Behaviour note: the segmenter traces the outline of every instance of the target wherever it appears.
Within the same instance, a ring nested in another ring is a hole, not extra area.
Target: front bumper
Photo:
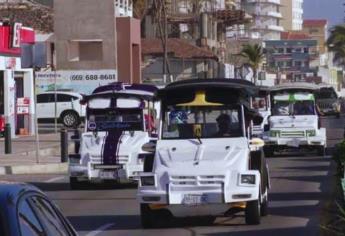
[[[102,167],[102,165],[96,165],[89,163],[85,166],[78,164],[73,164],[69,163],[69,173],[71,177],[78,177],[76,178],[92,181],[112,180],[118,181],[133,180],[137,180],[139,177],[139,173],[143,171],[143,165],[123,165],[122,167],[114,166]],[[107,174],[103,173],[107,172]]]
[[[265,139],[265,146],[280,146],[295,147],[297,148],[301,146],[326,146],[326,140],[322,137],[314,136],[316,137],[291,137],[287,138],[277,137],[269,137]]]
[[[218,215],[220,210],[224,213],[223,209],[229,209],[231,203],[240,203],[259,199],[260,172],[256,171],[248,171],[247,173],[255,175],[256,181],[254,185],[242,185],[238,183],[238,173],[231,176],[235,176],[228,181],[217,184],[177,185],[172,182],[168,183],[163,191],[156,186],[148,187],[139,185],[137,197],[139,202],[168,209],[176,216],[193,216],[195,212],[194,210],[198,208],[197,215]],[[200,202],[193,202],[185,201],[194,197],[201,199]],[[185,209],[182,212],[181,209]]]

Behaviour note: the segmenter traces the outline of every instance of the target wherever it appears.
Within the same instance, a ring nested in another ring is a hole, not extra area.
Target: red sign
[[[15,56],[20,56],[20,45],[23,43],[27,43],[31,44],[35,43],[35,32],[30,28],[22,27],[21,24],[14,24],[13,26],[9,25],[5,25],[0,23],[0,55],[2,54],[6,55]]]
[[[24,115],[29,114],[30,106],[30,98],[26,97],[22,97],[24,98],[17,98],[17,115]]]

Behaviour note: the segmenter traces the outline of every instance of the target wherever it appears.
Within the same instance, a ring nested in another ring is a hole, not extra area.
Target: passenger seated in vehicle
[[[313,115],[314,113],[314,109],[312,103],[308,101],[303,101],[295,103],[294,110],[295,115]]]
[[[226,114],[220,114],[216,120],[218,125],[218,131],[215,136],[220,137],[227,137],[231,136],[230,132],[231,120],[230,116]]]

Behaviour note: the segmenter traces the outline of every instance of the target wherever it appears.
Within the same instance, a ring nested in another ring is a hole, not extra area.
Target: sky
[[[345,0],[304,0],[304,16],[303,14],[304,19],[311,19],[315,18],[322,19],[327,19],[328,21],[329,27],[343,22],[344,21],[345,13],[345,6],[342,4],[345,3]]]

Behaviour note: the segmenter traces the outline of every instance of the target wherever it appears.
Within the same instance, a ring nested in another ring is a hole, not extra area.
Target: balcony
[[[283,32],[284,30],[285,29],[281,26],[275,25],[269,25],[265,27],[268,28],[266,29],[273,31]]]

